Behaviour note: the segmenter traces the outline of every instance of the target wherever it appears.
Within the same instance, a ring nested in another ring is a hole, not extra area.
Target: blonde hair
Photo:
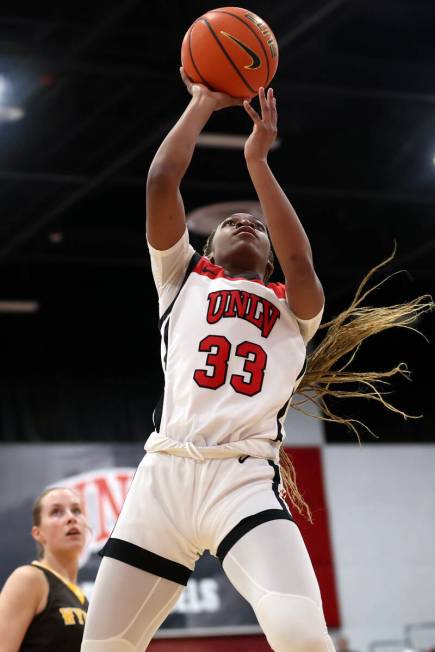
[[[356,419],[343,417],[334,413],[325,399],[332,397],[340,399],[351,398],[359,398],[378,402],[385,408],[406,418],[410,416],[385,399],[385,389],[392,377],[400,375],[409,379],[410,373],[405,362],[401,362],[392,368],[382,371],[349,371],[348,369],[362,343],[369,337],[392,328],[406,328],[420,333],[413,325],[422,314],[433,309],[434,305],[431,295],[423,295],[405,303],[380,307],[372,307],[362,305],[369,295],[394,275],[388,276],[372,287],[367,286],[375,273],[394,258],[395,250],[392,255],[370,270],[361,282],[349,307],[319,328],[326,331],[320,343],[307,357],[307,369],[297,389],[301,399],[290,407],[309,415],[303,407],[304,403],[317,403],[322,411],[321,420],[337,422],[346,426],[359,438],[359,426],[371,432],[367,425]],[[280,452],[280,464],[284,490],[299,513],[303,514],[312,523],[311,510],[297,487],[295,468],[282,446]],[[344,384],[352,385],[352,389],[343,389]]]

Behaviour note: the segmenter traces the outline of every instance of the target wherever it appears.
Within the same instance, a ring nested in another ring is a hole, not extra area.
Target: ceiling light
[[[197,145],[201,147],[206,147],[218,149],[243,149],[248,136],[249,135],[237,134],[232,134],[208,132],[202,132],[197,139]],[[280,146],[280,140],[277,138],[270,149],[275,149]]]
[[[49,241],[54,244],[58,244],[63,242],[64,238],[63,233],[61,232],[50,232],[48,236]]]
[[[2,75],[0,75],[0,103],[3,99],[7,88],[7,82],[6,78]]]
[[[4,106],[0,105],[0,123],[5,122],[13,122],[21,119],[24,115],[24,111],[21,107],[15,106]]]
[[[18,300],[16,301],[0,301],[0,313],[17,314],[30,314],[34,313],[38,311],[40,306],[38,302],[34,301],[24,301]]]

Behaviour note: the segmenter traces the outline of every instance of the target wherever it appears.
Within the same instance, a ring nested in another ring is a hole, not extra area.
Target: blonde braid
[[[296,403],[292,403],[291,407],[303,413],[325,421],[332,421],[345,425],[353,431],[359,440],[358,425],[373,433],[366,424],[356,419],[343,417],[334,413],[328,405],[325,399],[332,397],[341,399],[350,398],[359,398],[376,401],[387,409],[400,415],[404,418],[420,418],[408,414],[393,405],[384,398],[385,393],[384,389],[389,385],[389,379],[398,374],[410,380],[410,373],[405,362],[400,362],[394,367],[384,371],[353,372],[346,370],[355,357],[361,344],[369,337],[392,328],[406,328],[421,333],[413,326],[422,314],[433,309],[435,305],[430,295],[419,296],[411,301],[386,307],[369,307],[361,305],[368,296],[395,274],[390,275],[372,287],[367,289],[368,282],[378,270],[394,258],[395,251],[391,256],[370,270],[360,284],[354,298],[349,307],[333,319],[319,328],[327,331],[322,340],[307,358],[307,369],[298,387],[298,393],[302,398]],[[297,487],[295,468],[282,447],[280,453],[280,463],[284,488],[287,494],[299,513],[303,514],[311,521],[311,513],[309,507]],[[317,417],[304,410],[302,406],[307,402],[318,404],[323,414]],[[354,389],[343,389],[339,387],[345,384],[353,384]],[[339,366],[340,361],[348,354],[349,358]]]

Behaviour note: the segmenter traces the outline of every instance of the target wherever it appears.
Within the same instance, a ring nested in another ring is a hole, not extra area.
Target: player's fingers
[[[189,78],[185,72],[183,67],[180,67],[180,75],[182,79],[182,80],[189,90],[191,88],[192,84],[191,80]]]
[[[259,115],[247,100],[243,101],[243,106],[245,110],[251,118],[252,119],[254,123],[260,122],[261,120]]]
[[[269,108],[268,104],[264,87],[260,87],[259,89],[259,93],[258,93],[261,111],[263,119],[267,118],[269,112]]]
[[[268,93],[268,97],[270,108],[270,114],[272,126],[276,128],[277,124],[277,116],[276,99],[272,88],[270,88]]]
[[[266,98],[267,104],[269,110],[269,114],[268,115],[271,123],[274,127],[276,124],[276,100],[275,100],[273,88],[269,88],[267,92]]]
[[[272,123],[275,128],[277,128],[277,121],[278,121],[276,105],[276,98],[273,98],[273,104]]]

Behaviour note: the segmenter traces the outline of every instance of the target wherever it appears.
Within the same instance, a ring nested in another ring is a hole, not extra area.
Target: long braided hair
[[[380,403],[383,407],[406,418],[410,416],[385,399],[385,390],[391,378],[397,375],[409,378],[410,374],[406,364],[402,361],[392,368],[382,371],[351,371],[347,368],[353,361],[362,343],[369,337],[392,328],[405,328],[419,332],[413,325],[423,313],[433,310],[435,305],[430,295],[422,295],[408,302],[389,306],[371,307],[363,304],[368,297],[393,275],[390,275],[370,287],[369,282],[377,271],[393,260],[395,253],[395,249],[392,255],[371,269],[362,280],[349,307],[328,322],[321,325],[319,331],[324,331],[324,335],[320,342],[307,357],[306,371],[297,389],[300,400],[291,403],[291,407],[305,414],[312,415],[304,409],[304,404],[314,403],[320,406],[322,413],[318,418],[325,421],[333,421],[347,426],[359,438],[359,427],[370,430],[364,423],[356,419],[343,417],[333,412],[327,401],[328,397],[343,399],[348,398],[360,398]],[[279,454],[279,460],[283,486],[286,494],[299,513],[312,522],[312,516],[309,506],[298,488],[295,467],[282,445]],[[210,257],[212,250],[214,231],[208,238],[204,248],[204,255]],[[273,252],[269,258],[273,264]]]

